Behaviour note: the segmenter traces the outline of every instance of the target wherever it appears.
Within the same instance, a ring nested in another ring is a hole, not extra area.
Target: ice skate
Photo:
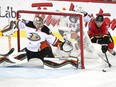
[[[113,50],[109,50],[110,53],[115,56],[116,54],[116,52]]]

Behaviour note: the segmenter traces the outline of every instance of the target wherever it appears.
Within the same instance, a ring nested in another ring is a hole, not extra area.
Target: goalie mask
[[[37,16],[36,16],[33,21],[34,26],[38,29],[41,29],[43,26],[43,19],[41,17]]]

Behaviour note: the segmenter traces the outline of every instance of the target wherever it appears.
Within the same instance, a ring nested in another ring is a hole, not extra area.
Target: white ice
[[[99,65],[95,60],[89,59],[85,60],[85,69],[77,69],[73,67],[74,68],[69,67],[71,68],[54,69],[48,69],[30,68],[21,68],[13,67],[15,68],[7,67],[0,67],[0,87],[116,87],[116,57],[111,55],[108,55],[109,60],[112,65],[112,67],[110,68],[108,67],[106,68],[107,72],[102,72],[102,70]],[[6,43],[4,41],[0,42],[0,48],[0,52],[4,51],[4,52],[4,53],[8,51],[6,49],[4,50],[5,46],[1,45],[2,43]]]

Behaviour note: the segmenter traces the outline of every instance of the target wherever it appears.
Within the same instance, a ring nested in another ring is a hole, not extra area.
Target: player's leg
[[[113,49],[114,47],[114,43],[112,42],[108,44],[108,50],[112,55],[116,55],[116,53]]]
[[[43,49],[40,51],[41,56],[40,54],[41,59],[42,58],[46,57],[53,58],[54,58],[54,53],[53,55],[52,48],[51,47],[47,47]]]
[[[104,44],[107,44],[108,50],[112,55],[116,55],[116,52],[112,49],[114,49],[114,42],[111,35],[110,36],[110,32],[107,32],[109,33],[105,36],[104,36],[103,40]]]
[[[26,47],[25,52],[26,50],[27,59],[28,61],[33,58],[39,58],[40,52],[35,52],[29,51]]]

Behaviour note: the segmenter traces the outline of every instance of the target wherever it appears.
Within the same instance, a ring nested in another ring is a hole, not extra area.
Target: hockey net
[[[91,43],[87,34],[83,30],[83,15],[77,12],[65,11],[50,11],[42,10],[44,11],[40,10],[36,11],[22,10],[18,10],[17,13],[17,19],[23,19],[33,21],[33,18],[37,15],[41,16],[43,18],[44,22],[45,25],[49,27],[53,34],[62,41],[64,41],[64,39],[68,40],[69,41],[73,44],[73,50],[70,51],[72,52],[65,52],[61,50],[60,50],[57,48],[53,47],[53,52],[56,57],[75,57],[79,58],[80,64],[82,69],[84,69],[85,68],[84,63],[84,58],[88,58],[86,56],[90,55],[91,57],[94,53],[95,55],[93,55],[98,57],[98,54],[97,56],[95,50],[90,48],[95,48],[93,47],[92,47]],[[24,35],[26,34],[22,34],[21,30],[22,29],[18,30],[17,35],[17,45],[18,51],[19,51],[25,47],[25,46],[21,44],[25,44],[24,41],[21,41],[21,34]],[[73,36],[71,35],[74,35],[76,31],[77,35],[78,33],[78,38],[75,39],[71,37]],[[86,51],[87,53],[85,56]],[[91,54],[88,54],[89,53]]]

